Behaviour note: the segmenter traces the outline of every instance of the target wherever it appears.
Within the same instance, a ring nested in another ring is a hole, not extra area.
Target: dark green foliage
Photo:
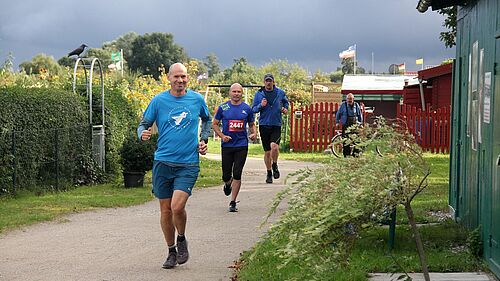
[[[91,157],[91,147],[89,126],[87,122],[88,118],[84,102],[82,98],[62,90],[41,88],[0,87],[0,128],[1,136],[0,141],[1,161],[0,176],[0,193],[15,193],[13,186],[13,175],[15,171],[15,179],[17,188],[24,188],[28,189],[35,186],[52,190],[73,184],[77,178],[82,178],[82,174],[77,174],[75,159],[85,159]],[[88,168],[80,171],[84,174],[95,169],[94,163],[89,163]],[[90,179],[82,179],[83,182],[94,182]]]
[[[444,43],[447,48],[451,48],[456,45],[457,22],[457,6],[451,6],[453,7],[444,8],[438,11],[438,13],[443,15],[446,17],[442,25],[444,27],[448,29],[447,31],[441,32],[439,37],[442,42]]]
[[[474,258],[476,261],[480,261],[483,255],[483,242],[481,238],[481,231],[479,226],[472,231],[468,234],[467,241],[466,240],[467,247],[470,253]]]
[[[38,74],[43,72],[47,72],[48,74],[55,75],[59,74],[62,70],[60,65],[57,63],[53,57],[43,54],[38,54],[33,57],[31,61],[26,61],[20,64],[19,68],[26,72],[28,74]]]
[[[140,140],[137,136],[132,135],[126,139],[120,151],[121,157],[121,163],[124,171],[129,172],[144,172],[152,169],[154,157],[154,152],[156,149],[157,139],[156,135],[149,140],[145,141]]]
[[[139,119],[125,98],[121,93],[120,89],[111,86],[105,90],[105,122],[106,144],[105,149],[106,157],[105,161],[106,169],[106,174],[109,179],[115,179],[121,173],[120,158],[120,149],[126,137],[132,132],[134,132],[139,122]],[[96,103],[100,103],[100,96],[94,99]],[[101,114],[96,114],[93,119],[99,119]]]
[[[71,69],[73,69],[76,60],[65,55],[66,56],[61,57],[57,62],[60,66],[67,67]]]
[[[129,68],[133,71],[148,75],[153,75],[156,79],[160,73],[158,69],[163,64],[166,69],[172,64],[178,62],[183,62],[187,60],[187,56],[183,48],[175,43],[174,44],[173,34],[168,33],[153,32],[155,33],[147,33],[141,36],[138,36],[132,43],[132,50],[133,56],[128,58]]]

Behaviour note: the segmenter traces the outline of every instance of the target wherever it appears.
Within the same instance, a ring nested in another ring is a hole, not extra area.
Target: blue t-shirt
[[[204,121],[209,121],[210,115],[206,104],[202,95],[196,92],[189,90],[183,95],[179,97],[170,94],[170,90],[157,94],[151,101],[143,115],[143,120],[150,124],[156,122],[159,132],[158,145],[154,159],[160,161],[174,164],[189,165],[199,165],[198,142],[198,133],[199,117]]]
[[[232,105],[230,101],[224,103],[218,108],[214,118],[217,120],[222,121],[222,130],[223,134],[231,137],[232,139],[228,142],[221,142],[221,147],[243,147],[248,146],[247,129],[247,124],[255,122],[253,113],[251,107],[247,104],[243,102],[238,105]]]

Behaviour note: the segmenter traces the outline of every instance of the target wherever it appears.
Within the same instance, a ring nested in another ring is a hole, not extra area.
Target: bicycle
[[[343,149],[346,142],[349,142],[350,148],[350,152],[349,156],[357,156],[363,152],[365,148],[364,146],[356,143],[356,138],[350,138],[350,140],[346,140],[342,134],[342,130],[337,127],[335,130],[335,134],[332,138],[329,146],[332,154],[338,158],[343,157]],[[375,144],[375,151],[379,157],[383,157],[385,153],[382,148]],[[369,138],[373,140],[381,136],[377,131]],[[353,131],[357,130],[357,127],[350,130]]]
[[[344,156],[343,155],[343,150],[344,146],[347,141],[342,134],[342,130],[338,128],[334,130],[335,134],[330,143],[330,149],[333,155],[339,158]],[[355,146],[354,141],[351,140],[349,144],[351,149],[350,150],[350,156],[355,156],[356,144]],[[358,154],[362,151],[358,149]]]

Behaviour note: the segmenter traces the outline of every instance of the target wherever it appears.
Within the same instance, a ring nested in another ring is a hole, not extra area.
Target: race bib
[[[239,132],[244,131],[244,120],[229,120],[229,131],[232,132]]]

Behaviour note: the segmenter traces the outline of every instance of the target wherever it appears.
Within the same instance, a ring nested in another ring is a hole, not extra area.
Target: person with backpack
[[[346,96],[346,101],[342,102],[336,114],[336,122],[342,124],[342,137],[345,139],[349,138],[349,134],[353,133],[353,127],[349,131],[348,128],[354,125],[358,125],[363,122],[363,118],[360,105],[354,101],[354,96],[351,92]],[[356,156],[359,154],[359,150],[355,146],[351,152],[351,145],[343,145],[343,153],[344,157],[351,155]]]

